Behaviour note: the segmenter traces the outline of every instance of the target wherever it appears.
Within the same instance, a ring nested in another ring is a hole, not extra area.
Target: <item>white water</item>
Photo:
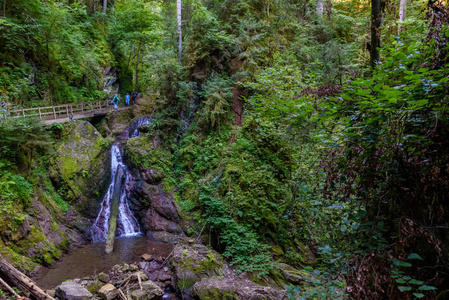
[[[147,125],[151,123],[153,118],[151,117],[141,117],[136,119],[131,123],[130,127],[129,138],[138,137],[140,136],[140,133],[137,128],[140,126],[145,125]]]
[[[122,166],[124,171],[125,181],[122,185],[119,206],[119,214],[117,222],[117,229],[116,234],[119,236],[131,236],[140,234],[140,229],[137,221],[131,211],[128,205],[128,201],[126,191],[126,184],[129,180],[129,171],[126,165],[123,163],[121,153],[118,144],[114,144],[111,149],[111,182],[106,194],[102,202],[100,211],[92,227],[92,237],[94,241],[105,240],[107,236],[109,223],[110,209],[113,192],[115,184],[115,175],[118,166]]]

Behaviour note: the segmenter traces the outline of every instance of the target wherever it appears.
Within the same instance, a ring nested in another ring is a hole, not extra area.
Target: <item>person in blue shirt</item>
[[[115,109],[117,109],[119,100],[119,98],[116,94],[113,99],[113,101]]]
[[[129,106],[130,100],[130,96],[128,92],[125,97],[126,106]]]

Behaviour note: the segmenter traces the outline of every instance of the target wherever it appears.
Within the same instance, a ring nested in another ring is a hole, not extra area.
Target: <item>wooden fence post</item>
[[[54,105],[52,108],[53,110],[54,119],[56,119],[56,113]]]

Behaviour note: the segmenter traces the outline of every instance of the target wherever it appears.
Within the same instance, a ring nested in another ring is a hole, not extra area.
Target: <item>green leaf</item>
[[[424,285],[421,286],[417,289],[420,290],[436,290],[437,288],[432,286]]]
[[[418,298],[423,298],[424,296],[424,294],[420,293],[413,293],[414,296]]]
[[[406,267],[410,267],[413,265],[411,263],[400,261],[399,264],[399,266]]]
[[[425,282],[419,280],[413,279],[412,278],[409,282],[409,284],[412,284],[421,285]]]
[[[402,292],[406,291],[410,291],[412,288],[408,286],[399,286],[398,289]]]
[[[416,253],[411,253],[408,257],[408,259],[414,259],[423,260],[421,256]]]

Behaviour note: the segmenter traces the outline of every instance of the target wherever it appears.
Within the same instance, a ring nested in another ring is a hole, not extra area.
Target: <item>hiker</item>
[[[130,100],[130,96],[128,92],[125,97],[125,100],[126,106],[129,106]]]
[[[116,94],[113,99],[113,101],[115,109],[117,109],[119,100],[119,98]]]
[[[138,93],[136,90],[132,95],[132,104],[135,104],[137,99]]]
[[[131,100],[132,104],[135,104],[136,102],[137,92],[134,92],[132,95]]]

